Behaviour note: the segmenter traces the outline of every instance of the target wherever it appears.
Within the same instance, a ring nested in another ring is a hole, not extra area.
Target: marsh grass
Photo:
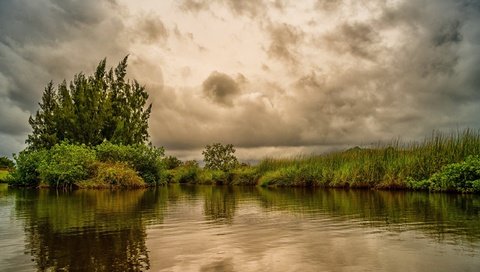
[[[420,142],[401,143],[400,141],[394,141],[388,144],[379,144],[372,148],[353,148],[345,151],[316,156],[303,156],[287,159],[276,159],[268,158],[260,162],[256,169],[259,176],[258,184],[262,186],[314,186],[337,187],[370,188],[400,189],[405,188],[415,189],[415,185],[424,182],[423,186],[416,186],[420,189],[444,190],[442,186],[430,186],[433,181],[428,180],[436,173],[441,172],[444,167],[451,164],[464,162],[470,156],[480,155],[480,132],[468,129],[463,131],[447,134],[435,132],[429,137]],[[455,186],[450,186],[448,190],[456,191]]]

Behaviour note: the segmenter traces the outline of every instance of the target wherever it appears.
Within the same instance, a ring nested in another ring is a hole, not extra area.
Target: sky
[[[166,153],[184,159],[202,159],[201,152],[205,145],[217,142],[233,144],[237,149],[236,155],[243,161],[257,160],[269,156],[289,156],[324,152],[395,139],[407,141],[423,139],[435,130],[448,131],[466,128],[480,129],[480,0],[318,0],[303,1],[273,0],[139,0],[135,1],[119,0],[0,0],[0,156],[20,152],[25,146],[25,140],[30,131],[28,118],[38,110],[38,102],[47,83],[52,80],[57,84],[64,80],[70,81],[77,72],[92,73],[100,60],[107,57],[107,66],[115,66],[124,56],[129,55],[128,77],[146,86],[153,108],[149,123],[150,140],[154,145],[166,147]]]

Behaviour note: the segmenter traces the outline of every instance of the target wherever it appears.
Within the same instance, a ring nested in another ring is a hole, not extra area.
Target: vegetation
[[[100,144],[105,140],[117,144],[123,144],[127,145],[142,144],[148,140],[148,120],[151,110],[151,105],[146,106],[148,95],[144,87],[135,80],[131,81],[125,79],[127,64],[126,56],[115,69],[111,68],[107,71],[105,59],[100,62],[93,75],[87,76],[82,73],[77,74],[69,84],[64,80],[56,89],[51,81],[43,92],[42,100],[39,104],[40,108],[34,117],[30,117],[29,122],[33,130],[26,141],[29,149],[36,150],[44,148],[50,148],[66,140],[72,143],[94,146]]]
[[[403,144],[396,142],[390,145],[369,149],[354,148],[343,152],[332,153],[322,156],[302,157],[291,159],[265,159],[257,166],[257,170],[260,175],[259,184],[263,186],[312,186],[335,187],[405,189],[428,189],[436,191],[480,192],[477,183],[479,167],[478,157],[470,157],[480,155],[480,133],[469,130],[448,135],[437,133],[420,143]]]
[[[14,162],[10,159],[4,156],[3,156],[1,157],[0,158],[0,170],[11,169],[15,168],[14,167]]]
[[[22,151],[16,158],[17,168],[6,178],[12,186],[25,186],[32,187],[43,186],[68,188],[75,187],[103,188],[108,187],[142,187],[160,184],[163,167],[163,149],[142,145],[116,145],[106,142],[93,148],[86,145],[77,145],[64,142],[54,146],[50,149],[30,150]]]
[[[110,68],[107,72],[105,59],[100,62],[93,75],[86,76],[82,73],[77,74],[67,86],[66,80],[55,89],[51,81],[45,89],[35,117],[30,117],[29,122],[32,127],[32,132],[26,141],[29,146],[16,157],[16,169],[5,178],[11,185],[18,186],[85,187],[141,187],[160,184],[162,179],[164,149],[144,144],[148,139],[148,121],[152,105],[146,106],[148,95],[144,88],[135,80],[126,80],[127,56],[114,68]]]
[[[205,167],[206,169],[226,171],[233,169],[238,166],[238,162],[237,158],[233,155],[236,151],[232,144],[223,145],[220,143],[215,143],[211,145],[207,145],[202,153],[204,156]]]
[[[480,192],[480,133],[472,130],[466,130],[452,134],[435,133],[430,137],[419,143],[403,144],[397,141],[388,145],[379,145],[374,148],[364,148],[357,147],[345,151],[316,156],[304,156],[287,159],[264,159],[255,167],[237,165],[237,167],[228,169],[209,166],[202,169],[195,164],[181,166],[169,171],[166,177],[166,182],[181,183],[245,185],[276,186],[327,187],[372,188],[383,189],[400,189],[465,192]]]

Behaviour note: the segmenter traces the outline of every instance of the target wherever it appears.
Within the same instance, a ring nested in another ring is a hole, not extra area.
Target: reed
[[[480,131],[467,129],[450,133],[433,132],[431,136],[427,137],[422,141],[403,143],[397,140],[384,144],[378,144],[372,148],[354,148],[341,152],[336,152],[323,155],[311,156],[302,156],[286,159],[278,159],[268,158],[261,161],[256,170],[260,177],[258,183],[263,186],[315,186],[338,187],[375,188],[399,189],[404,188],[437,188],[428,183],[429,179],[435,174],[441,173],[448,165],[463,162],[470,157],[480,155]],[[424,186],[417,186],[420,182]]]

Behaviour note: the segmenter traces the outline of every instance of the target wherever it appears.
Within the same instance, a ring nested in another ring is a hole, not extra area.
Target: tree
[[[12,169],[14,166],[14,162],[10,159],[4,156],[0,157],[0,169]]]
[[[220,143],[215,143],[211,145],[207,145],[202,153],[204,156],[205,168],[215,170],[219,170],[226,171],[230,170],[234,168],[238,165],[238,161],[234,154],[236,150],[235,149],[232,144],[223,145]]]
[[[32,132],[26,141],[30,149],[35,150],[45,148],[49,149],[56,144],[66,140],[70,142],[92,146],[100,144],[105,140],[118,144],[132,145],[145,143],[149,139],[148,128],[148,121],[151,111],[151,104],[147,106],[148,94],[143,86],[135,80],[125,80],[128,55],[118,65],[115,69],[106,70],[106,59],[101,60],[93,75],[87,76],[82,73],[76,74],[73,80],[68,85],[65,80],[55,89],[51,81],[47,86],[43,94],[39,109],[34,117],[30,117],[29,122],[32,127]]]
[[[57,134],[57,130],[55,126],[55,114],[58,108],[57,99],[56,93],[53,86],[53,81],[49,82],[44,91],[42,97],[42,101],[39,103],[40,109],[36,114],[35,119],[30,115],[29,122],[33,131],[28,137],[26,141],[28,145],[37,149],[45,147],[50,147],[58,142]]]

